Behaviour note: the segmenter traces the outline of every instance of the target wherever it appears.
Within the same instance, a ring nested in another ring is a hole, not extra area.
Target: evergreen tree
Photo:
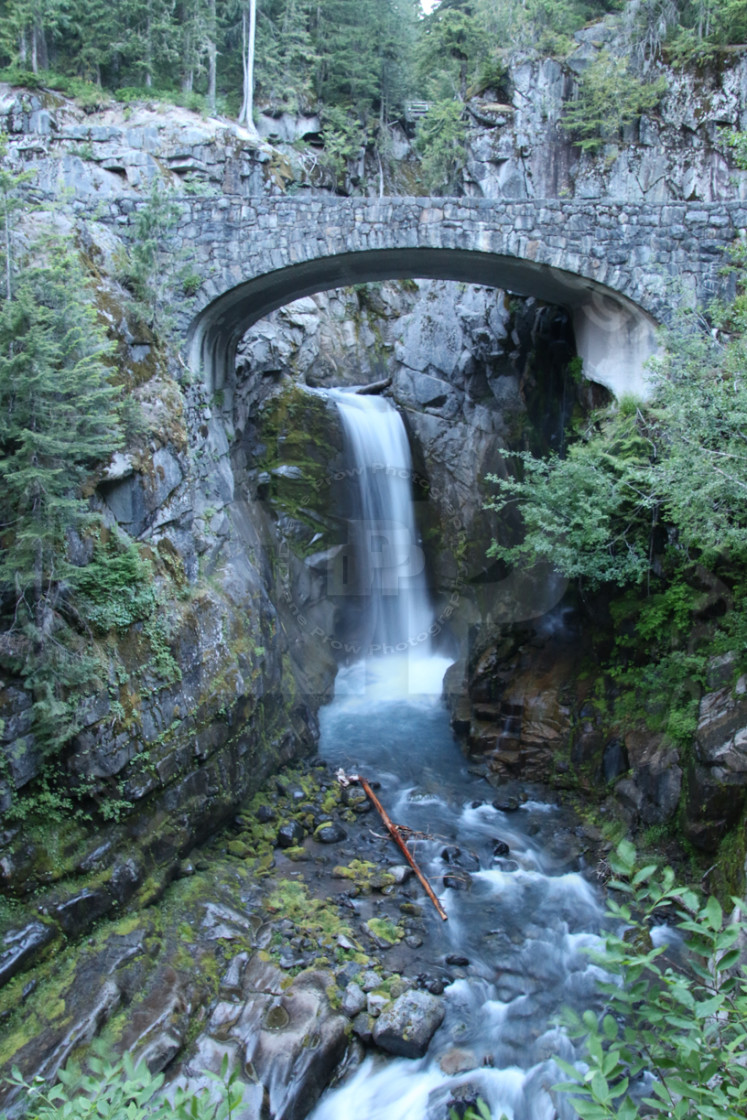
[[[0,478],[3,484],[0,511],[4,547],[0,560],[0,581],[13,595],[16,611],[22,610],[35,627],[37,645],[43,646],[60,582],[71,574],[65,559],[65,532],[82,526],[89,517],[88,503],[82,500],[78,490],[96,462],[112,453],[119,446],[118,411],[113,399],[119,390],[111,385],[105,359],[109,346],[99,326],[78,258],[61,239],[53,236],[33,248],[16,275],[12,297],[0,303]]]
[[[0,591],[13,619],[3,645],[3,659],[24,678],[34,697],[34,723],[38,741],[53,751],[70,735],[72,715],[64,699],[67,688],[78,683],[84,665],[58,638],[60,601],[79,573],[67,560],[67,534],[82,530],[93,517],[80,489],[96,463],[120,446],[118,409],[105,360],[108,348],[77,256],[62,239],[53,235],[32,247],[22,265],[14,270],[12,294],[0,302]]]

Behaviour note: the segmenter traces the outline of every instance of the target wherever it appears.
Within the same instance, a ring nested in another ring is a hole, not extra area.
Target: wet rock
[[[263,804],[258,807],[256,814],[256,818],[259,823],[266,823],[274,821],[276,818],[276,812],[272,807],[266,804]]]
[[[605,783],[611,782],[626,772],[629,767],[628,754],[624,744],[620,739],[614,738],[607,742],[603,749],[602,762],[602,776]]]
[[[382,982],[382,979],[380,975],[372,970],[367,970],[360,979],[360,983],[363,991],[366,993],[372,991],[381,986]]]
[[[314,834],[314,839],[321,843],[328,844],[338,843],[347,838],[347,834],[343,828],[335,822],[326,822],[319,825]]]
[[[0,985],[7,983],[12,977],[25,968],[56,938],[57,932],[52,926],[39,922],[32,922],[21,929],[6,933],[0,949]]]
[[[465,967],[469,966],[470,962],[469,958],[458,954],[449,954],[446,958],[446,964],[448,965],[460,967]]]
[[[441,857],[444,861],[467,871],[477,871],[480,867],[480,862],[478,856],[474,852],[452,845],[444,848],[441,853]]]
[[[298,975],[280,997],[269,997],[270,1005],[247,1009],[247,1014],[233,1030],[245,1048],[245,1062],[251,1062],[256,1079],[265,1087],[269,1113],[276,1120],[302,1120],[313,1107],[345,1053],[347,1019],[329,1008],[326,992],[334,982],[331,974],[324,972],[310,972]]]
[[[102,888],[86,889],[60,903],[51,909],[51,913],[59,923],[65,934],[69,937],[76,937],[91,925],[95,920],[108,912],[114,905],[114,900],[110,894]]]
[[[475,1086],[468,1083],[451,1090],[443,1106],[445,1114],[458,1120],[463,1120],[468,1115],[476,1114],[477,1108],[477,1103],[480,1098],[480,1090]],[[443,1092],[437,1092],[430,1096],[443,1097]]]
[[[373,1038],[376,1045],[390,1053],[405,1057],[419,1058],[425,1054],[433,1036],[443,1020],[445,1009],[442,1001],[426,992],[411,990],[403,994],[382,1011],[373,1028]]]
[[[289,848],[301,845],[305,837],[305,831],[300,823],[296,821],[290,821],[281,825],[277,834],[277,846],[284,848]]]
[[[492,801],[493,808],[503,812],[514,812],[519,809],[520,803],[518,797],[504,795],[500,795]]]
[[[509,846],[505,841],[498,839],[493,842],[493,855],[497,857],[504,857],[509,855],[510,850]]]
[[[641,799],[637,805],[637,811],[643,824],[663,823],[672,818],[678,805],[682,787],[682,771],[679,751],[666,742],[663,736],[631,731],[625,735],[625,747],[633,773],[632,780],[641,794]]]
[[[357,1038],[365,1045],[370,1045],[373,1039],[373,1025],[374,1021],[365,1010],[359,1013],[352,1021],[352,1029]]]
[[[745,803],[745,788],[729,781],[725,773],[702,765],[693,759],[688,766],[686,782],[687,796],[684,804],[682,818],[682,829],[687,839],[702,851],[712,853],[717,850],[725,834],[738,821]]]
[[[444,1074],[448,1076],[454,1076],[458,1074],[474,1068],[478,1065],[478,1060],[475,1054],[469,1050],[453,1047],[444,1054],[439,1060],[439,1066]]]
[[[248,952],[241,952],[232,958],[226,970],[221,979],[221,990],[231,993],[241,991],[243,975],[247,965],[249,957]]]
[[[404,940],[406,945],[411,948],[415,949],[420,948],[423,944],[423,938],[416,934],[408,934]]]
[[[443,883],[445,887],[461,891],[468,891],[471,887],[471,877],[465,872],[454,873],[450,872],[443,876]]]

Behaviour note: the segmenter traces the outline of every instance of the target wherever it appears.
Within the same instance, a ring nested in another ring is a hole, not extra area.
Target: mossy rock
[[[395,925],[387,919],[374,917],[368,920],[365,924],[365,928],[379,948],[388,948],[402,940],[404,933],[401,927]]]

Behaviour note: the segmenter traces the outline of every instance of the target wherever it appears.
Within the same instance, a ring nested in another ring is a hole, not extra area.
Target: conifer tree
[[[3,548],[0,557],[0,588],[13,613],[13,626],[28,636],[30,653],[24,671],[32,676],[41,666],[55,629],[55,613],[65,582],[74,581],[75,571],[67,560],[67,533],[84,528],[91,518],[88,502],[81,497],[81,487],[95,465],[120,446],[117,388],[111,385],[105,359],[108,348],[77,255],[60,237],[52,235],[35,245],[15,272],[12,296],[0,301],[0,530]]]

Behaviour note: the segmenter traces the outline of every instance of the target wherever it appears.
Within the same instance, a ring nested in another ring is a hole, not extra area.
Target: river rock
[[[305,831],[302,825],[297,821],[290,821],[281,825],[277,834],[277,845],[282,848],[289,848],[301,845],[305,837]]]
[[[412,990],[403,994],[382,1011],[373,1028],[373,1038],[376,1045],[390,1053],[405,1057],[419,1058],[424,1055],[434,1034],[443,1021],[445,1010],[442,1000],[425,992]]]
[[[343,995],[341,1005],[341,1010],[350,1018],[354,1018],[366,1007],[367,1003],[366,995],[356,982],[351,981],[347,986]]]
[[[314,830],[314,839],[325,844],[331,844],[338,843],[347,838],[347,833],[338,823],[330,821],[321,824]]]

